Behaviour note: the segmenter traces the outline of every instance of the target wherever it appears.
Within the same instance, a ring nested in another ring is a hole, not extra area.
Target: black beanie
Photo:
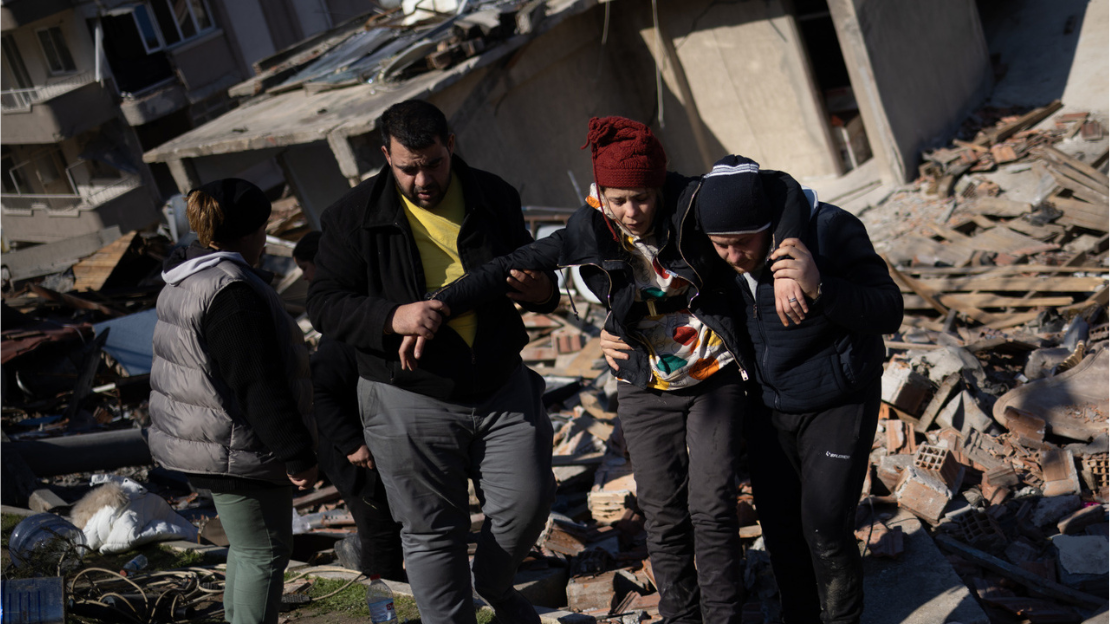
[[[769,203],[764,193],[759,173],[759,164],[742,156],[730,155],[718,161],[709,173],[705,174],[696,201],[698,223],[704,233],[711,235],[731,235],[755,233],[770,227],[772,219]]]
[[[205,184],[193,190],[202,192],[214,198],[222,209],[224,219],[213,234],[213,240],[223,242],[232,241],[255,231],[267,221],[271,213],[271,203],[257,186],[248,181],[236,178],[226,178]]]

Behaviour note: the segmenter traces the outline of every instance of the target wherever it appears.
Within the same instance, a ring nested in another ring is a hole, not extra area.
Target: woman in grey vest
[[[229,543],[224,600],[227,621],[234,623],[277,623],[285,567],[292,548],[292,485],[305,490],[315,482],[317,469],[311,428],[312,390],[308,355],[301,332],[269,284],[272,276],[254,268],[266,243],[265,225],[271,210],[270,202],[254,184],[234,178],[208,183],[188,195],[188,219],[199,240],[173,252],[163,266],[165,286],[158,298],[151,385],[149,446],[157,464],[186,473],[193,486],[210,489]]]

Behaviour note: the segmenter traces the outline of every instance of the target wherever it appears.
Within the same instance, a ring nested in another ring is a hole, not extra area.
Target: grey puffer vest
[[[288,484],[285,468],[264,445],[242,415],[229,388],[213,371],[213,364],[201,335],[203,318],[215,296],[226,287],[237,282],[247,283],[268,303],[277,333],[276,340],[282,349],[287,377],[302,418],[311,432],[315,432],[312,416],[312,391],[310,361],[301,330],[285,310],[276,292],[242,263],[220,254],[222,258],[208,256],[196,259],[195,272],[167,276],[167,284],[157,300],[157,321],[154,333],[150,407],[151,423],[148,441],[153,458],[164,467],[189,473],[238,477]]]

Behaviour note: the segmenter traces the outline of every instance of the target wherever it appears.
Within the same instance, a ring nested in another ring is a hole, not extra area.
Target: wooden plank
[[[993,276],[1002,275],[1034,273],[1073,273],[1086,272],[1091,273],[1110,272],[1110,267],[1094,266],[1058,265],[1026,265],[1017,264],[1002,266],[945,267],[922,266],[918,267],[899,267],[902,273],[912,275],[976,275],[989,274]]]
[[[1000,223],[1007,227],[1018,232],[1028,235],[1038,240],[1046,240],[1064,233],[1066,228],[1060,225],[1052,224],[1036,225],[1020,218],[1014,218]]]
[[[942,314],[948,315],[948,308],[937,300],[935,296],[938,290],[927,286],[923,281],[919,281],[902,274],[887,261],[888,268],[896,281],[900,281],[924,299],[929,305]],[[981,323],[986,324],[997,321],[996,317],[977,308],[957,300],[949,301],[950,307]]]
[[[962,378],[959,373],[954,373],[947,376],[942,382],[923,412],[915,428],[917,432],[924,433],[931,426],[941,410],[951,397],[957,390]]]
[[[340,499],[341,495],[334,485],[328,486],[293,499],[293,507],[298,509],[311,506],[335,501]]]
[[[133,231],[124,235],[73,266],[75,281],[73,289],[77,291],[97,291],[101,289],[115,268],[139,235],[138,231]]]
[[[988,146],[1004,140],[1015,133],[1019,131],[1034,125],[1062,108],[1061,100],[1056,100],[1045,106],[1034,110],[1007,124],[1001,124],[979,135],[974,141],[975,145]]]
[[[898,350],[932,350],[944,348],[943,345],[939,345],[930,343],[913,343],[898,341],[894,341],[884,340],[884,344],[887,349]]]
[[[980,308],[1020,308],[1053,307],[1065,306],[1074,303],[1073,297],[1069,296],[1023,298],[1019,297],[1010,297],[986,293],[944,294],[936,296],[941,304],[952,307],[951,302],[954,301]],[[933,309],[929,303],[917,295],[904,294],[904,309],[909,310],[918,310]]]
[[[1107,306],[1109,297],[1108,296],[1108,287],[1104,285],[1102,288],[1083,301],[1060,309],[1059,312],[1066,313],[1073,311],[1079,311],[1094,305]]]
[[[1068,166],[1055,163],[1051,163],[1047,165],[1047,169],[1054,171],[1067,178],[1100,195],[1110,195],[1110,189],[1104,184],[1091,178],[1091,177]]]
[[[918,236],[906,236],[899,239],[896,247],[886,252],[894,259],[909,262],[919,262],[925,264],[931,264],[938,262],[954,266],[966,265],[970,257],[969,251],[930,239]]]
[[[998,319],[990,323],[986,323],[987,327],[994,329],[1003,329],[1024,324],[1037,318],[1040,312],[1030,312],[1016,313]]]
[[[926,318],[918,316],[904,316],[902,323],[902,327],[919,328],[926,329],[931,331],[944,332],[944,325],[940,320]]]
[[[1027,292],[1031,291],[1054,292],[1092,292],[1105,284],[1107,279],[1100,277],[1055,277],[1049,280],[1035,277],[972,276],[968,277],[924,278],[918,280],[921,286],[935,293],[942,292],[977,291],[1008,291]]]
[[[589,340],[583,348],[573,359],[563,372],[569,376],[576,376],[590,379],[594,379],[601,374],[602,370],[594,369],[593,365],[596,360],[603,357],[599,337],[594,337]]]
[[[975,200],[968,208],[977,214],[1004,217],[1016,217],[1032,212],[1032,205],[1027,202],[1019,202],[999,197],[982,197]]]
[[[1100,608],[1105,605],[1106,599],[1087,594],[1048,580],[1001,559],[962,543],[948,535],[938,534],[935,538],[938,545],[945,549],[1034,590],[1059,600],[1092,608]]]
[[[903,274],[887,259],[885,255],[880,254],[886,263],[889,271],[893,279],[907,287],[923,299],[934,309],[944,315],[948,314],[948,308],[935,299],[935,293],[936,291],[920,285],[918,281]]]
[[[1056,249],[1058,245],[1037,240],[1003,226],[997,226],[978,233],[970,242],[975,248],[998,253],[1007,253],[1015,256],[1028,255]]]
[[[1066,176],[1055,167],[1047,167],[1046,169],[1058,185],[1071,191],[1074,196],[1088,202],[1099,205],[1103,205],[1110,201],[1110,197]]]
[[[1104,187],[1110,187],[1110,178],[1090,165],[1071,156],[1059,150],[1052,146],[1048,145],[1034,149],[1034,154],[1050,160],[1057,163],[1066,165],[1085,175],[1098,184]]]
[[[933,230],[940,236],[945,239],[954,242],[960,242],[967,241],[971,238],[967,235],[946,226],[935,223],[927,223],[926,225]]]
[[[1068,198],[1064,198],[1055,194],[1048,198],[1049,202],[1057,208],[1064,212],[1063,216],[1057,219],[1057,223],[1076,226],[1103,232],[1110,232],[1110,225],[1108,219],[1110,212],[1107,205],[1097,205]]]
[[[93,253],[116,240],[122,235],[118,226],[112,226],[103,230],[63,240],[36,246],[21,250],[3,253],[3,264],[9,269],[10,277],[13,281],[42,276],[63,271],[78,262],[85,256]]]

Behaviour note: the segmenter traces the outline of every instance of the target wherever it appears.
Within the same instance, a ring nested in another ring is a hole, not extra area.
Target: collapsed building
[[[689,173],[707,170],[722,153],[746,153],[767,168],[788,170],[800,178],[835,177],[874,157],[884,180],[901,183],[915,176],[918,153],[952,131],[989,93],[992,68],[973,1],[937,6],[892,6],[843,2],[687,3],[652,6],[638,2],[548,1],[466,4],[461,14],[453,2],[435,6],[440,13],[386,14],[336,29],[257,63],[258,75],[228,91],[248,98],[235,110],[144,153],[146,163],[166,163],[182,193],[217,177],[250,177],[253,168],[275,162],[311,221],[345,190],[381,169],[375,120],[391,104],[412,97],[426,98],[446,112],[459,152],[474,166],[496,172],[519,187],[525,205],[578,206],[591,178],[587,160],[579,156],[580,134],[590,116],[617,114],[649,122],[666,147],[673,169]]]

